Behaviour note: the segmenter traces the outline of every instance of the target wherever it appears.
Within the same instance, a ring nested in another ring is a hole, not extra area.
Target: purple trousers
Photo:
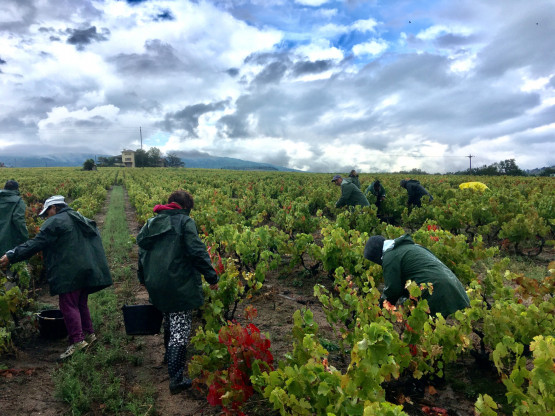
[[[93,332],[92,322],[88,306],[88,294],[85,288],[71,292],[62,294],[59,295],[59,306],[63,316],[68,333],[70,343],[72,344],[84,340],[86,334],[92,334]]]

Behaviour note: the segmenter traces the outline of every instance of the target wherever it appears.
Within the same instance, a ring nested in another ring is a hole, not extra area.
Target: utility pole
[[[467,156],[465,156],[469,158],[470,167],[469,168],[469,172],[472,173],[471,161],[472,157],[475,157],[475,155],[471,155],[471,154]]]
[[[141,146],[140,144],[141,151],[143,147],[142,146],[142,129],[140,126],[140,140]]]

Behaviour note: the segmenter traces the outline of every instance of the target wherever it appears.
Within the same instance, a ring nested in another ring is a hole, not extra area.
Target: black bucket
[[[160,333],[161,326],[163,315],[157,308],[150,304],[146,304],[144,305],[124,305],[122,308],[126,333],[129,335],[152,335]]]
[[[64,320],[62,313],[59,309],[52,309],[50,310],[44,310],[38,313],[37,314],[38,320],[38,324],[40,335],[45,338],[52,339],[59,339],[64,338],[68,335]]]

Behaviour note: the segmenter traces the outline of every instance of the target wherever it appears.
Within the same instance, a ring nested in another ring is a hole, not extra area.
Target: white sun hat
[[[64,196],[60,195],[54,195],[47,199],[44,204],[42,210],[39,214],[39,216],[43,216],[49,208],[53,205],[62,204],[66,204],[65,201]]]

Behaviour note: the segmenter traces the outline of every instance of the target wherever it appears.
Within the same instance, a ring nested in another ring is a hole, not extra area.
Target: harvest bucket
[[[163,315],[157,308],[150,304],[143,305],[124,305],[122,308],[124,319],[125,328],[127,335],[151,335],[158,334],[160,331]]]
[[[38,322],[39,332],[42,337],[50,339],[58,339],[66,337],[68,335],[64,319],[62,313],[59,309],[52,309],[48,310],[44,310],[36,314],[38,318]]]

